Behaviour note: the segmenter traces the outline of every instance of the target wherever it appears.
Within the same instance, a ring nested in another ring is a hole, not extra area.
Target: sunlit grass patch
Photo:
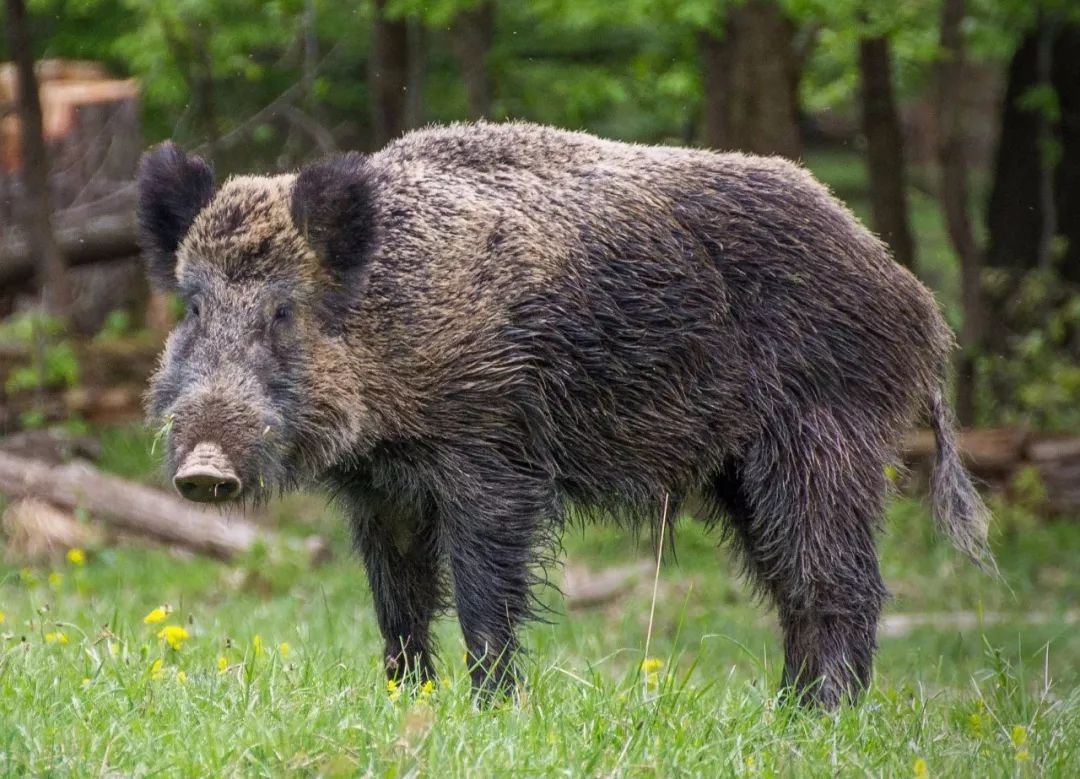
[[[792,776],[845,774],[902,776],[1007,775],[1069,776],[1080,758],[1080,631],[1062,621],[1028,624],[1031,613],[1067,609],[1080,576],[1071,562],[1080,529],[1066,522],[998,540],[998,555],[1012,594],[965,563],[935,537],[918,502],[894,505],[881,557],[895,597],[889,613],[947,613],[978,608],[1016,618],[964,630],[921,623],[901,634],[883,636],[874,687],[859,706],[828,715],[791,708],[776,694],[782,658],[772,617],[739,584],[729,558],[699,526],[682,521],[676,529],[677,559],[662,561],[651,649],[644,655],[652,577],[608,606],[567,612],[553,593],[554,620],[527,630],[522,693],[486,711],[474,706],[457,629],[451,619],[441,623],[440,678],[429,686],[388,685],[380,666],[381,644],[363,577],[336,519],[289,525],[328,534],[341,553],[327,565],[312,569],[287,550],[260,549],[232,566],[152,549],[101,549],[80,563],[63,560],[54,568],[0,567],[0,769],[16,775],[96,773],[102,765],[120,774],[507,775],[675,775]],[[652,556],[652,548],[609,527],[569,533],[567,554],[596,568]]]

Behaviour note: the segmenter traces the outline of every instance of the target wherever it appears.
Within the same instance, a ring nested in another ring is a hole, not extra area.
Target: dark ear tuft
[[[213,175],[208,165],[199,157],[189,157],[171,141],[160,144],[144,154],[140,163],[138,177],[138,218],[141,244],[147,258],[148,275],[154,284],[163,289],[175,289],[175,252],[197,215],[210,201],[214,192]]]
[[[316,251],[338,283],[355,291],[359,273],[366,266],[376,241],[376,225],[373,177],[366,155],[351,152],[314,163],[300,171],[295,182],[291,202],[291,213],[295,226]]]

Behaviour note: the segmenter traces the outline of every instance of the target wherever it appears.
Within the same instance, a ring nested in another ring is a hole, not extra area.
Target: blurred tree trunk
[[[418,18],[411,16],[407,22],[407,36],[408,46],[407,50],[408,66],[406,110],[406,128],[415,128],[424,124],[424,115],[423,96],[426,73],[426,32],[423,22]]]
[[[958,362],[956,389],[957,395],[957,414],[961,424],[970,425],[974,422],[975,377],[975,361],[984,341],[985,334],[981,280],[983,258],[975,236],[968,208],[969,202],[968,164],[964,153],[966,141],[962,103],[965,86],[965,60],[962,25],[966,12],[966,0],[944,0],[940,25],[940,55],[936,68],[936,88],[940,177],[940,197],[949,237],[960,263],[963,322],[959,339],[961,350]]]
[[[704,87],[704,146],[721,149],[735,149],[758,154],[778,154],[794,159],[801,155],[801,145],[798,126],[798,85],[801,74],[801,59],[796,49],[796,27],[773,0],[750,0],[745,3],[728,8],[723,34],[706,31],[698,37]]]
[[[182,18],[174,22],[162,25],[165,42],[174,61],[181,72],[190,96],[196,128],[203,138],[201,154],[212,163],[217,163],[220,132],[216,103],[216,88],[213,70],[213,61],[208,38],[211,33],[203,23],[189,18]]]
[[[859,62],[862,104],[862,125],[867,144],[867,159],[873,227],[890,246],[897,261],[911,269],[916,268],[915,251],[909,223],[902,135],[892,82],[891,52],[888,39],[884,35],[860,39]]]
[[[374,0],[375,18],[373,23],[369,70],[369,80],[374,146],[379,148],[400,135],[408,128],[409,88],[409,35],[407,22],[401,19],[391,20],[386,17],[387,0]]]
[[[1080,23],[1073,23],[1061,30],[1055,45],[1052,76],[1061,110],[1059,129],[1060,133],[1061,159],[1057,171],[1057,205],[1059,230],[1065,241],[1065,251],[1058,264],[1064,278],[1080,285]]]
[[[702,142],[704,146],[714,149],[725,150],[732,148],[728,123],[728,88],[727,79],[730,71],[728,54],[730,50],[722,38],[711,32],[703,31],[699,34],[698,40],[702,71],[703,93],[703,129]]]
[[[41,107],[30,32],[24,0],[6,0],[6,23],[9,47],[17,70],[18,115],[20,126],[21,157],[23,186],[22,221],[29,253],[36,269],[46,311],[62,315],[67,314],[72,298],[69,276],[53,228],[48,159],[45,145]]]
[[[1080,210],[1080,25],[1060,26],[1049,36],[1050,27],[1044,18],[1039,28],[1024,37],[1010,61],[992,188],[987,213],[989,237],[987,264],[1019,273],[1039,267],[1053,266],[1068,280],[1080,283],[1080,221],[1074,217]],[[1036,86],[1052,88],[1061,113],[1057,123],[1050,122],[1039,107],[1025,107],[1022,102]],[[1047,144],[1061,154],[1056,166],[1036,165],[1032,161],[1042,159]],[[1055,257],[1055,234],[1065,238],[1064,256]]]
[[[1037,82],[1037,60],[1038,34],[1026,35],[1015,52],[1009,65],[993,181],[987,212],[987,225],[989,229],[988,265],[1021,272],[1035,267],[1038,250],[1037,244],[1041,220],[1039,208],[1038,177],[1033,175],[1034,169],[1033,161],[1039,159],[1038,140],[1038,119],[1035,112],[1021,108],[1020,100]]]
[[[491,115],[492,90],[489,63],[489,58],[494,36],[495,2],[488,0],[472,8],[460,12],[456,15],[450,31],[452,49],[460,67],[465,89],[469,117],[474,120],[486,118]]]
[[[213,63],[208,38],[211,33],[205,26],[191,23],[190,28],[195,50],[194,98],[196,102],[198,119],[203,131],[206,148],[206,157],[213,163],[217,163],[220,131],[216,105],[216,88],[213,70]]]

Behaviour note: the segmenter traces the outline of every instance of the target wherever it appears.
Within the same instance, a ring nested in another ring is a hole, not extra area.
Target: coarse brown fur
[[[942,445],[934,498],[938,516],[957,544],[976,557],[985,554],[985,512],[957,458],[942,389],[953,340],[932,296],[811,174],[787,160],[618,143],[535,125],[513,123],[438,127],[410,133],[376,154],[335,157],[288,176],[235,178],[213,195],[204,165],[171,146],[158,147],[143,163],[141,213],[153,277],[182,292],[193,312],[172,336],[148,398],[152,417],[171,419],[170,467],[199,441],[213,439],[228,453],[251,495],[313,481],[328,483],[347,505],[375,598],[390,673],[431,670],[430,620],[448,604],[456,606],[480,687],[490,689],[510,679],[519,624],[534,613],[531,590],[569,506],[656,528],[667,496],[672,518],[690,495],[705,498],[705,521],[723,523],[755,585],[777,606],[785,637],[785,681],[806,697],[830,706],[858,692],[869,680],[878,616],[886,595],[873,545],[888,487],[885,474],[903,431],[921,415],[930,415]]]

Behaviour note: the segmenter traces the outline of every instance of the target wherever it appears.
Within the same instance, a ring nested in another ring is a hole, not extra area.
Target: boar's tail
[[[964,553],[985,570],[996,571],[996,566],[988,545],[987,536],[990,513],[974,486],[961,460],[957,445],[952,411],[939,388],[932,392],[929,404],[930,420],[936,440],[937,457],[930,484],[930,489],[933,513],[939,529],[948,537],[955,547]]]

